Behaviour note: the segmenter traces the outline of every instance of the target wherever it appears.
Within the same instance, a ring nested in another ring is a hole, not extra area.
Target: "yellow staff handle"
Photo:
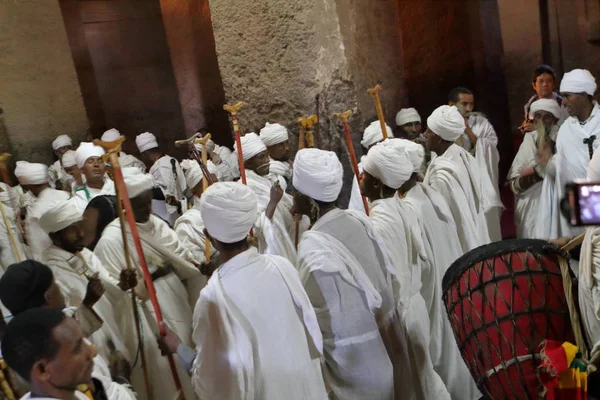
[[[314,148],[315,144],[313,132],[312,127],[319,122],[317,115],[309,115],[311,116],[301,117],[298,120],[298,122],[304,130],[306,137],[306,147],[310,148]],[[303,133],[302,129],[300,133]]]
[[[383,138],[384,140],[388,138],[385,120],[382,108],[379,94],[382,89],[378,83],[374,88],[368,89],[368,94],[370,94],[374,99],[378,117],[380,124],[382,132]]]

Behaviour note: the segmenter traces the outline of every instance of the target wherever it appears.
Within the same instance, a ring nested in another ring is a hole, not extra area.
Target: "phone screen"
[[[577,226],[600,225],[600,183],[595,182],[593,183],[576,183],[569,185],[567,192],[571,213],[571,224]]]

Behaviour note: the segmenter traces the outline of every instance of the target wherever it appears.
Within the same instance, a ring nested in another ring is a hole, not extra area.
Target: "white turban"
[[[121,138],[122,136],[120,132],[116,129],[112,128],[104,132],[102,136],[101,135],[101,140],[105,142],[113,142]]]
[[[82,212],[73,199],[69,200],[64,200],[55,202],[49,206],[39,219],[39,223],[42,230],[48,234],[58,232],[77,222],[82,220]]]
[[[82,142],[79,146],[76,151],[77,164],[79,168],[83,168],[87,160],[91,157],[102,157],[105,153],[104,148],[97,146],[90,142]]]
[[[267,150],[265,145],[260,138],[256,133],[246,133],[241,139],[242,149],[244,162],[259,154]]]
[[[586,93],[591,96],[593,96],[597,88],[596,80],[592,74],[588,70],[582,69],[575,69],[565,74],[561,82],[560,89],[560,93]]]
[[[151,149],[158,148],[158,143],[156,137],[152,133],[146,132],[137,136],[135,141],[139,151],[142,153],[146,151]]]
[[[378,142],[383,141],[383,136],[379,120],[376,120],[369,125],[365,130],[363,134],[363,140],[361,141],[361,145],[366,148],[368,148]],[[388,138],[394,138],[393,133],[390,127],[386,124],[386,129]]]
[[[123,175],[129,198],[132,199],[151,189],[154,187],[152,175],[141,172],[138,168],[134,167],[122,168]]]
[[[402,126],[409,123],[416,122],[421,123],[421,118],[419,114],[415,108],[405,108],[407,109],[402,109],[397,113],[396,118],[396,123],[398,127]]]
[[[180,165],[184,173],[186,180],[187,187],[191,189],[195,188],[204,178],[203,173],[199,165],[196,160],[192,160],[186,159],[181,162]],[[207,169],[210,174],[218,175],[218,171],[215,165],[209,160],[207,164]]]
[[[72,141],[70,137],[66,135],[59,135],[52,143],[52,147],[55,151],[61,148],[61,147],[70,146],[72,145]]]
[[[69,168],[77,165],[77,157],[76,152],[72,150],[69,150],[63,154],[61,161],[63,168]]]
[[[343,167],[337,156],[334,152],[326,151],[314,148],[309,148],[298,151],[295,158],[293,169],[293,185],[296,190],[305,195],[313,199],[324,202],[332,202],[337,200],[343,184]]]
[[[588,181],[593,182],[600,182],[600,151],[596,151],[588,165],[587,172],[587,177]]]
[[[370,149],[367,155],[362,162],[363,170],[382,182],[385,185],[393,189],[399,189],[405,182],[409,180],[413,172],[413,165],[404,149],[393,145],[390,139],[380,143]]]
[[[427,121],[428,128],[435,134],[445,140],[451,142],[456,141],[465,131],[466,127],[464,118],[455,106],[444,105],[437,108],[429,117]]]
[[[210,236],[223,243],[233,243],[238,242],[246,238],[257,219],[258,213],[256,196],[250,188],[238,182],[220,182],[212,185],[204,192],[201,198],[200,207],[201,217]]]
[[[271,146],[287,141],[289,138],[287,129],[282,125],[277,123],[273,124],[267,122],[265,126],[261,129],[260,134],[260,138],[266,146]]]
[[[553,99],[539,99],[531,104],[530,109],[530,119],[533,119],[535,112],[540,111],[545,111],[550,113],[558,119],[562,118],[561,117],[561,112],[560,107],[557,101]]]
[[[403,149],[407,154],[412,164],[413,168],[413,173],[420,172],[424,160],[425,154],[425,150],[422,145],[409,140],[403,139],[389,139],[390,145]]]
[[[31,163],[24,161],[18,161],[14,172],[18,180],[21,185],[39,185],[48,183],[48,168],[46,165],[38,163]]]
[[[210,138],[206,143],[206,150],[208,155],[212,154],[215,148],[215,143]],[[195,144],[195,147],[198,152],[202,153],[203,145],[201,144]]]

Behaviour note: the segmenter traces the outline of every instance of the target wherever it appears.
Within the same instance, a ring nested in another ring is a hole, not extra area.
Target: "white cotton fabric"
[[[363,138],[361,144],[363,147],[368,148],[377,143],[384,140],[383,135],[381,128],[381,123],[377,120],[371,123],[365,130],[363,133]],[[392,129],[386,124],[387,137],[392,138],[394,137]]]
[[[530,109],[530,116],[529,114],[530,119],[534,119],[534,114],[538,111],[545,111],[550,113],[559,120],[563,119],[562,118],[562,114],[561,107],[555,99],[539,99],[531,104]]]
[[[409,159],[405,150],[391,143],[394,139],[390,139],[379,143],[370,149],[367,155],[363,161],[363,169],[372,176],[379,180],[385,185],[393,189],[397,189],[411,178],[413,171],[413,165]]]
[[[49,176],[48,175],[48,168],[46,165],[39,163],[31,163],[24,161],[16,161],[16,167],[14,173],[18,180],[21,185],[40,185],[48,183]]]
[[[52,143],[52,147],[55,151],[61,148],[61,147],[70,146],[72,145],[72,141],[70,137],[67,135],[59,135]]]
[[[149,190],[151,190],[154,186],[152,176],[148,174],[142,173],[136,168],[126,168],[122,170],[122,171],[129,198],[134,198]]]
[[[196,160],[191,160],[183,160],[180,164],[186,179],[186,184],[189,189],[195,188],[204,179],[204,175],[200,166]],[[206,166],[209,173],[217,176],[217,180],[219,177],[219,172],[213,163],[209,160]]]
[[[428,117],[427,122],[428,129],[438,136],[447,141],[454,142],[465,132],[466,127],[464,118],[455,106],[444,105],[439,107]]]
[[[421,116],[415,108],[405,108],[407,109],[402,109],[397,113],[396,118],[396,125],[399,127],[409,123],[417,122],[422,123]]]
[[[114,128],[108,129],[110,130],[105,131],[101,137],[102,142],[113,142],[121,138],[122,137],[121,132]]]
[[[250,248],[220,266],[203,290],[194,311],[194,327],[193,338],[197,348],[197,355],[192,372],[192,380],[197,394],[201,399],[246,400],[260,399],[325,400],[327,396],[320,365],[323,343],[316,315],[302,286],[297,272],[292,264],[280,257],[259,254],[255,248]]]
[[[314,148],[299,150],[295,158],[293,172],[293,185],[296,190],[310,198],[324,202],[332,202],[337,200],[343,184],[343,167],[337,156],[334,152],[326,151]]]
[[[589,164],[588,163],[587,174],[587,180],[591,182],[599,182],[600,180],[600,152],[595,152]]]
[[[24,236],[19,221],[18,214],[21,208],[18,189],[11,187],[0,181],[0,187],[2,190],[0,193],[0,204],[9,222],[8,227],[4,221],[0,222],[0,242],[4,245],[0,255],[0,277],[5,269],[10,265],[30,258],[29,248],[24,242]],[[10,231],[15,241],[16,249],[13,247],[13,243],[8,235]]]
[[[48,206],[40,218],[39,223],[41,228],[48,234],[58,232],[68,227],[73,224],[82,220],[83,216],[82,212],[74,202],[74,200],[68,200],[66,201],[58,201]]]
[[[243,157],[244,161],[246,161],[261,153],[266,151],[267,149],[264,143],[256,133],[251,132],[244,135],[241,139]]]
[[[185,198],[183,194],[186,188],[186,183],[185,176],[179,162],[172,157],[167,155],[165,155],[155,162],[150,169],[149,172],[152,176],[155,185],[161,189],[165,197],[171,196],[180,201],[185,203]],[[169,223],[171,226],[180,216],[176,206],[166,205],[166,213],[164,217]],[[174,174],[172,160],[174,160],[175,168],[175,172]]]
[[[197,197],[194,197],[194,206],[183,214],[174,224],[174,229],[183,247],[189,249],[196,260],[203,260],[205,256],[206,237],[204,231],[205,225],[200,210],[201,199]],[[210,251],[212,257],[216,252],[213,246],[210,246]]]
[[[76,152],[72,150],[68,150],[68,151],[64,153],[62,157],[61,162],[63,168],[69,168],[73,167],[77,165],[77,156]]]
[[[77,164],[79,168],[83,168],[87,160],[92,157],[102,157],[105,153],[103,148],[94,144],[90,142],[82,142],[79,146],[76,151],[76,156]]]
[[[422,145],[406,139],[394,139],[389,142],[394,146],[404,150],[407,154],[409,159],[412,164],[413,168],[413,173],[418,173],[420,172],[424,162],[425,153],[425,149]]]
[[[137,135],[135,140],[139,151],[141,153],[151,149],[158,148],[158,143],[156,137],[152,133],[148,132],[144,132],[144,133]]]
[[[200,211],[208,233],[217,240],[224,243],[233,243],[238,242],[246,238],[255,222],[257,217],[257,201],[256,196],[252,190],[245,185],[240,183],[226,182],[217,182],[209,187],[202,195],[201,200]]]
[[[596,227],[587,228],[585,237],[582,246],[579,264],[579,284],[578,288],[579,304],[581,311],[582,323],[589,343],[595,344],[600,342],[600,228]]]
[[[266,146],[271,146],[287,141],[289,138],[287,129],[282,125],[277,123],[273,124],[267,122],[264,127],[260,131],[260,138]]]
[[[352,186],[350,200],[349,199],[348,209],[366,214],[366,211],[363,203],[359,185],[357,177],[353,176]],[[363,163],[366,156],[362,156],[361,160],[358,164],[359,176],[363,171]],[[366,197],[367,205],[370,205],[370,200]]]
[[[597,86],[596,79],[588,70],[582,69],[574,69],[563,76],[560,87],[560,93],[586,93],[592,97],[595,93]]]

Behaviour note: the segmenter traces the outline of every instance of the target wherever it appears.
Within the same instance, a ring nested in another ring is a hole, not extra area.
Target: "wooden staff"
[[[238,156],[238,163],[240,171],[240,176],[243,184],[247,184],[245,170],[241,141],[241,134],[239,128],[239,124],[237,114],[240,109],[244,106],[244,102],[239,102],[234,105],[224,105],[223,109],[231,114],[232,123],[234,132],[236,145]]]
[[[316,140],[317,146],[322,145],[320,119],[320,94],[315,95],[315,100],[316,106],[315,115],[317,119],[316,132]]]
[[[378,83],[374,88],[368,90],[369,95],[373,96],[375,103],[376,109],[382,132],[383,140],[386,140],[388,137],[387,133],[386,124],[383,112],[379,95],[381,91],[381,87]]]
[[[122,137],[113,142],[104,142],[100,140],[94,140],[94,144],[102,147],[107,151],[112,167],[115,180],[115,189],[123,204],[125,214],[138,255],[140,266],[142,268],[144,279],[157,320],[160,333],[163,337],[166,333],[162,325],[163,319],[155,288],[148,267],[144,254],[133,211],[118,159],[118,155],[121,150],[121,145],[126,137]],[[169,364],[178,394],[178,400],[185,400],[185,398],[174,360],[172,355],[167,355]],[[122,208],[117,208],[120,213],[119,219],[123,222],[122,216],[123,212]],[[127,241],[124,237],[124,246]],[[140,345],[143,346],[140,340]]]
[[[298,118],[298,122],[305,131],[306,139],[306,147],[311,148],[315,148],[315,142],[312,128],[315,123],[316,125],[319,121],[316,115],[310,115],[310,116]]]
[[[202,163],[207,166],[207,156],[206,143],[211,137],[210,132],[201,139],[196,140],[196,144],[202,145]],[[211,250],[209,237],[205,237],[205,259],[207,263],[210,262]],[[207,179],[203,179],[203,193],[207,189],[209,185],[209,181]]]
[[[18,248],[17,242],[12,231],[10,221],[9,221],[4,208],[4,205],[0,201],[0,212],[2,216],[3,221],[6,227],[8,236],[12,246],[15,258],[18,262],[24,261]],[[11,181],[9,177],[7,165],[7,161],[12,155],[5,153],[0,156],[0,171],[4,182],[9,186],[10,186]],[[10,195],[7,191],[7,195],[11,196]],[[15,221],[16,225],[19,222]]]
[[[349,116],[353,113],[351,110],[344,111],[346,112],[335,114],[335,116],[343,123],[344,134],[346,142],[346,146],[350,159],[352,168],[358,182],[360,182],[360,174],[358,166],[357,158],[355,153],[348,121]],[[368,202],[365,196],[361,195],[366,214],[369,215],[369,209]]]
[[[303,119],[304,118],[300,117],[296,120],[300,127],[299,129],[298,144],[298,150],[301,150],[305,148],[305,136],[306,128],[303,126],[302,121]]]

